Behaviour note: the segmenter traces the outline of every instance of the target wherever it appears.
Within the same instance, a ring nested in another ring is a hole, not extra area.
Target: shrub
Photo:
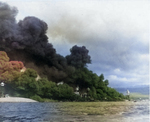
[[[32,99],[40,102],[44,102],[44,101],[40,96],[36,95],[35,95],[29,98],[31,98]]]
[[[61,85],[57,86],[57,88],[55,88],[54,98],[60,100],[71,100],[73,95],[74,95],[73,88],[66,84]]]

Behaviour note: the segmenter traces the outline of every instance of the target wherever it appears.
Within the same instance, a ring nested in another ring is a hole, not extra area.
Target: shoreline
[[[36,101],[28,98],[16,97],[7,97],[3,98],[0,98],[0,103],[9,102],[15,103],[16,102],[38,102]]]

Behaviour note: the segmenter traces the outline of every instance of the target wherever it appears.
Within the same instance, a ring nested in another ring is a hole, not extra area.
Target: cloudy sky
[[[88,68],[99,75],[103,73],[105,78],[108,79],[111,87],[124,87],[142,85],[149,85],[149,20],[149,14],[150,2],[147,0],[104,0],[106,1],[100,0],[48,0],[0,0],[6,2],[12,6],[16,6],[18,9],[17,21],[21,20],[27,16],[35,16],[47,23],[49,28],[47,34],[49,38],[49,42],[52,43],[57,52],[58,53],[64,56],[70,54],[70,48],[75,45],[81,46],[85,46],[89,50],[89,54],[92,60],[92,64],[88,65]]]

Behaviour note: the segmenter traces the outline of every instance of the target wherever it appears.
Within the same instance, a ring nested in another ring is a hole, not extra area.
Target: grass
[[[105,115],[116,114],[127,111],[131,107],[133,107],[131,106],[135,104],[132,102],[62,102],[64,103],[60,103],[59,108],[62,111],[67,114],[74,115]]]
[[[49,99],[45,98],[41,99],[44,101],[42,102],[58,102],[58,100]]]
[[[131,99],[137,100],[141,98],[142,99],[149,99],[149,95],[145,95],[138,93],[131,93],[130,96]]]

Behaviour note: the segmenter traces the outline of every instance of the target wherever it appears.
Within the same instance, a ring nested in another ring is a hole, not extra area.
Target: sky
[[[150,2],[147,0],[81,0],[43,0],[0,0],[2,2],[6,2],[10,5],[18,8],[18,14],[16,17],[17,21],[21,20],[28,16],[34,16],[44,21],[48,24],[48,28],[47,35],[49,38],[49,42],[52,43],[57,52],[62,55],[65,56],[70,54],[70,48],[76,45],[81,46],[85,46],[89,50],[89,54],[91,57],[92,63],[88,65],[88,68],[99,75],[104,74],[105,79],[109,79],[109,86],[114,87],[131,87],[145,85],[149,85],[149,26],[150,28],[149,21],[149,14]]]

